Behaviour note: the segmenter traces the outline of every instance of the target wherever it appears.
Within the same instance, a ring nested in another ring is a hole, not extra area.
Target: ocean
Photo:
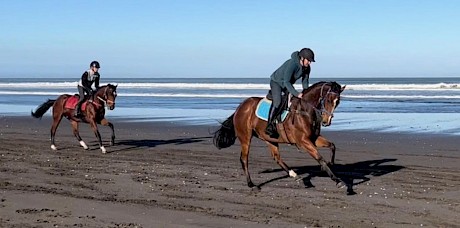
[[[310,78],[310,84],[320,81],[335,81],[342,85],[346,85],[346,89],[342,94],[341,103],[337,109],[331,127],[322,128],[323,131],[344,131],[349,130],[391,132],[405,132],[460,135],[460,78]],[[252,96],[264,97],[269,88],[269,78],[264,78],[101,78],[101,85],[109,83],[118,85],[118,94],[115,111],[107,111],[107,116],[122,121],[166,121],[215,126],[232,114],[238,105],[245,99]],[[0,116],[9,116],[14,115],[29,116],[31,111],[48,99],[54,99],[58,96],[65,93],[72,94],[77,93],[77,80],[66,78],[0,78]],[[300,90],[300,83],[295,87]],[[51,115],[49,110],[47,116]]]

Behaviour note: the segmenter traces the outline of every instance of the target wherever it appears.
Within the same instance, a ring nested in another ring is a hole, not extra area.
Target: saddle
[[[76,109],[76,106],[79,100],[80,96],[77,94],[74,95],[69,97],[65,103],[64,107],[68,109]],[[82,104],[81,109],[83,112],[84,110],[85,112],[88,100],[88,99],[86,96],[85,99]]]
[[[270,89],[269,91],[265,98],[260,100],[257,106],[256,111],[255,113],[257,117],[263,120],[268,121],[268,117],[271,105],[272,105],[272,94]],[[289,112],[288,113],[289,103],[289,94],[283,94],[280,106],[280,112],[275,114],[274,118],[278,120],[278,122],[283,122],[287,116]]]
[[[282,94],[280,108],[280,110],[287,111],[289,106],[290,106],[290,101],[289,99],[290,93],[289,93],[285,91]],[[273,97],[272,92],[273,91],[269,90],[266,96],[267,99],[271,101],[272,101]]]

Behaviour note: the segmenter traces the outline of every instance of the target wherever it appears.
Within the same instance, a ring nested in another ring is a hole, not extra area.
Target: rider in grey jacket
[[[291,54],[291,58],[284,63],[271,75],[270,86],[273,99],[269,114],[268,123],[266,130],[266,133],[273,138],[278,138],[277,130],[274,121],[279,114],[281,101],[282,92],[288,92],[295,96],[301,98],[303,93],[298,92],[293,86],[298,79],[302,78],[302,85],[304,90],[309,87],[309,77],[311,69],[310,64],[315,61],[314,58],[314,54],[312,50],[308,48],[304,48],[299,51],[296,51]]]

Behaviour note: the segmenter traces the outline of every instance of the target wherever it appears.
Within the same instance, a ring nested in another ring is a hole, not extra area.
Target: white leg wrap
[[[88,147],[84,141],[79,141],[80,145],[86,150],[88,149]]]
[[[57,147],[53,144],[52,146],[51,144],[51,149],[55,151],[57,150]]]
[[[106,153],[107,152],[104,146],[101,146],[100,148],[102,152],[102,153]]]
[[[297,173],[295,171],[291,170],[289,172],[289,176],[294,178],[297,177]]]

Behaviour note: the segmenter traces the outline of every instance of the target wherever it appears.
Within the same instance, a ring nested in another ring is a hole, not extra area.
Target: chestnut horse
[[[89,123],[95,134],[98,140],[102,153],[106,153],[106,149],[102,144],[101,136],[98,129],[97,124],[110,127],[112,132],[110,145],[114,145],[115,136],[113,124],[105,118],[105,109],[106,105],[112,111],[115,107],[115,101],[117,94],[116,90],[117,86],[109,84],[101,87],[81,106],[87,106],[82,112],[83,116],[80,118],[74,116],[75,107],[70,108],[66,106],[66,103],[73,95],[65,94],[61,95],[55,100],[49,100],[40,105],[31,115],[36,118],[41,118],[47,111],[51,107],[53,107],[53,123],[51,129],[51,150],[57,150],[55,143],[55,133],[63,117],[66,117],[71,123],[75,137],[76,137],[82,147],[86,150],[89,148],[79,135],[79,122]]]
[[[327,163],[319,153],[316,147],[326,147],[331,149],[331,159],[330,164],[334,164],[335,150],[335,145],[319,134],[321,126],[330,126],[333,117],[333,113],[340,101],[340,94],[345,88],[334,82],[319,82],[302,91],[302,98],[292,97],[289,112],[285,120],[281,123],[277,124],[277,129],[280,136],[276,139],[272,138],[265,133],[267,121],[259,119],[255,113],[257,105],[262,98],[256,97],[252,97],[243,101],[232,115],[227,120],[223,122],[219,130],[214,133],[213,141],[215,146],[219,149],[229,147],[235,143],[237,137],[241,145],[241,152],[240,161],[246,177],[247,183],[250,188],[256,187],[251,180],[248,168],[248,158],[251,140],[254,135],[267,143],[273,157],[280,167],[292,177],[298,180],[299,179],[295,171],[289,168],[280,157],[279,148],[279,143],[286,143],[295,145],[300,149],[309,153],[321,166],[322,170],[326,171],[331,178],[340,188],[346,184],[341,180],[332,172]]]

